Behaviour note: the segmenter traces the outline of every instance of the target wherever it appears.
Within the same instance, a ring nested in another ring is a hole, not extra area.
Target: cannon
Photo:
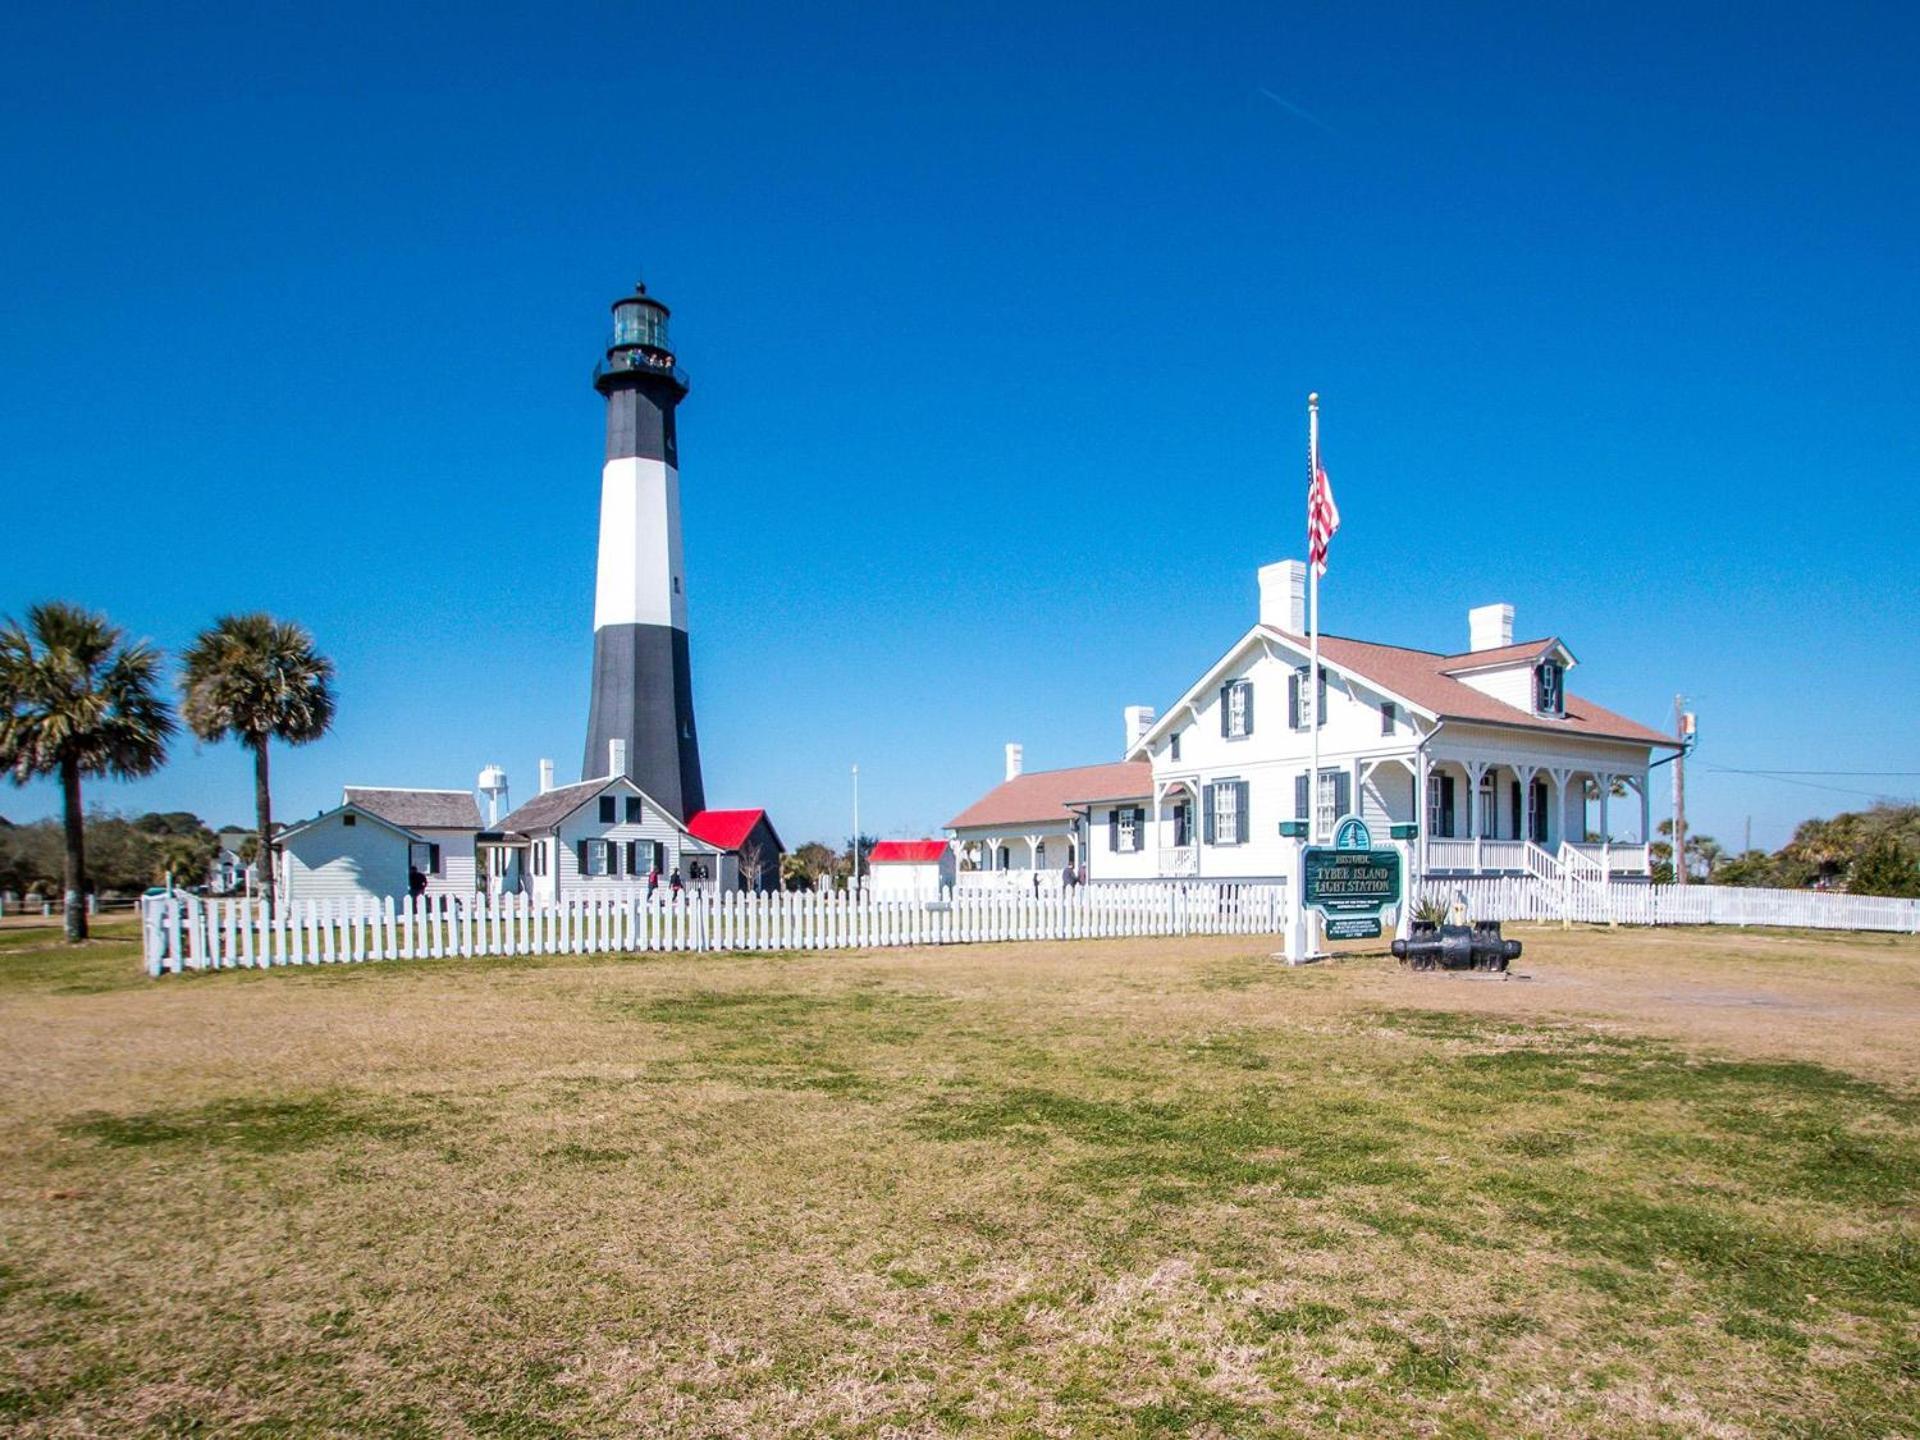
[[[1504,939],[1498,921],[1438,925],[1415,921],[1406,940],[1395,939],[1391,946],[1394,957],[1415,970],[1473,970],[1502,972],[1523,953],[1521,941]]]

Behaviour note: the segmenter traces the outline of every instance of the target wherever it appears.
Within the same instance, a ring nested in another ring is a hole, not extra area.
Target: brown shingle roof
[[[1323,658],[1441,717],[1596,738],[1617,739],[1678,748],[1674,737],[1663,734],[1570,693],[1565,696],[1565,719],[1537,717],[1484,693],[1445,672],[1480,660],[1468,655],[1444,655],[1321,634],[1320,643]],[[1536,654],[1554,642],[1549,640],[1478,653],[1482,658],[1512,651],[1516,658]],[[1306,646],[1306,639],[1274,627],[1263,627],[1297,645]]]
[[[547,791],[531,799],[502,819],[499,829],[530,836],[552,828],[615,781],[613,777],[601,777]]]
[[[1053,822],[1077,818],[1069,806],[1093,801],[1140,798],[1151,794],[1151,765],[1141,760],[1027,773],[998,785],[948,822],[947,828]]]
[[[471,792],[461,791],[400,789],[349,786],[344,790],[343,803],[354,805],[391,823],[409,829],[433,828],[478,830],[482,824],[477,804]]]

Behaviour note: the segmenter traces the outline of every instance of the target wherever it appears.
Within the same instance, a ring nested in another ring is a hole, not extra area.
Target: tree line
[[[237,740],[251,753],[255,786],[257,864],[263,890],[272,894],[273,868],[269,743],[308,744],[328,732],[335,714],[334,667],[303,626],[259,612],[224,616],[199,633],[180,656],[178,709],[167,693],[164,652],[144,641],[131,641],[105,615],[65,602],[44,602],[0,624],[0,764],[17,786],[38,778],[56,779],[61,791],[62,887],[66,939],[75,944],[87,938],[88,831],[82,783],[95,778],[134,779],[161,769],[182,722],[201,741]]]
[[[1881,802],[1866,810],[1801,822],[1786,845],[1771,853],[1757,848],[1731,855],[1709,835],[1688,834],[1685,857],[1691,875],[1715,884],[1779,888],[1837,888],[1855,894],[1920,898],[1920,805]],[[1672,878],[1672,821],[1663,821],[1658,829],[1663,839],[1649,846],[1655,880]]]
[[[93,894],[105,896],[135,894],[170,877],[183,884],[197,884],[208,876],[218,856],[220,844],[217,832],[191,812],[149,812],[132,817],[95,810],[84,818],[84,846],[88,883]],[[0,818],[0,894],[53,898],[61,896],[64,878],[64,835],[58,818],[15,825]],[[246,841],[249,859],[255,841]]]

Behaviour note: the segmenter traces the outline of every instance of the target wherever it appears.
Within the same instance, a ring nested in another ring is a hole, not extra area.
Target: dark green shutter
[[[1250,736],[1254,733],[1254,688],[1250,681],[1241,681],[1244,691],[1244,709],[1243,713],[1244,723],[1244,734]]]
[[[1203,787],[1203,840],[1206,845],[1216,844],[1215,833],[1215,797],[1216,785],[1208,784]]]
[[[1296,670],[1288,676],[1288,690],[1289,728],[1297,731],[1303,728],[1301,709],[1302,692],[1301,687],[1301,672]]]
[[[1230,734],[1229,713],[1229,700],[1231,687],[1230,683],[1221,687],[1219,694],[1220,716],[1220,731],[1222,738],[1228,738]]]
[[[1305,820],[1310,818],[1309,805],[1310,776],[1306,772],[1295,777],[1295,819]]]
[[[1315,718],[1316,728],[1325,725],[1327,708],[1327,682],[1326,671],[1324,665],[1319,668],[1315,696]]]
[[[1334,798],[1335,820],[1351,812],[1351,775],[1343,771],[1334,773]]]
[[[1109,811],[1109,847],[1110,853],[1117,853],[1120,847],[1119,840],[1119,812],[1117,808]]]
[[[588,873],[588,842],[584,839],[577,841],[577,862],[579,874],[584,878]]]
[[[1133,849],[1137,852],[1144,850],[1146,841],[1146,810],[1142,807],[1134,807],[1134,844]]]
[[[1248,842],[1250,835],[1249,797],[1250,793],[1250,783],[1243,780],[1235,782],[1237,790],[1236,823],[1236,839],[1238,843],[1244,844]]]

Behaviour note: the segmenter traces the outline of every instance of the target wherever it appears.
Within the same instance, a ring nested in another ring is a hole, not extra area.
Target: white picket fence
[[[1478,920],[1529,920],[1641,925],[1716,925],[1883,931],[1920,934],[1920,900],[1848,895],[1841,893],[1696,884],[1685,886],[1623,882],[1549,881],[1526,876],[1427,879],[1420,886],[1419,897],[1446,903],[1463,894],[1471,917]]]
[[[637,895],[538,906],[527,897],[295,901],[272,911],[263,900],[157,899],[148,903],[143,926],[147,970],[152,975],[197,970],[470,956],[573,954],[615,951],[823,950],[1029,940],[1281,933],[1286,917],[1286,887],[1269,883],[1197,883],[1084,886],[1060,893],[945,892],[940,899],[894,899],[841,892],[695,893],[649,898]]]

